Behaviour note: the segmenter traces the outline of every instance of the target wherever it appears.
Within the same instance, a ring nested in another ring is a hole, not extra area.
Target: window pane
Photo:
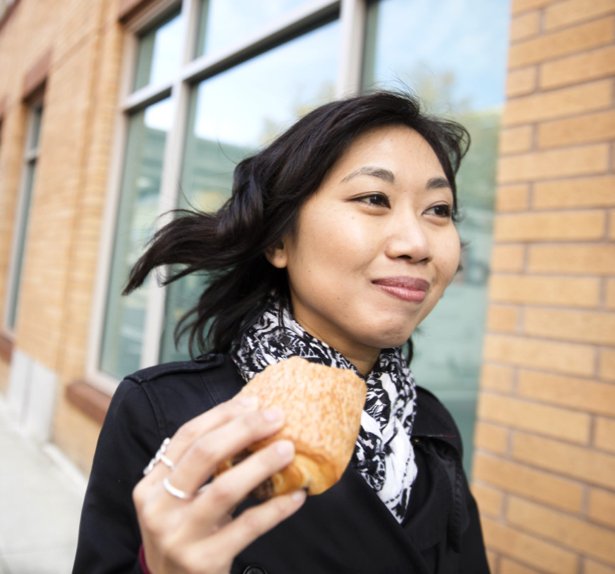
[[[256,2],[252,0],[201,0],[201,10],[197,46],[197,55],[210,54],[227,48],[255,34],[279,18],[285,16],[299,6],[309,4],[310,0],[263,0]]]
[[[13,254],[13,266],[10,279],[9,298],[6,317],[6,324],[10,331],[14,329],[17,319],[22,274],[32,199],[36,176],[38,156],[38,148],[42,124],[43,106],[39,103],[29,108],[28,127],[28,135],[25,148],[19,212],[15,227],[15,248]]]
[[[10,330],[13,330],[16,324],[23,266],[29,217],[36,172],[36,159],[25,163],[25,169],[20,210],[20,216],[16,226],[16,247],[13,255],[14,259],[14,265],[12,271],[10,289],[11,296],[9,302],[7,312],[7,325]]]
[[[463,270],[434,311],[418,329],[414,337],[415,357],[413,368],[419,383],[435,390],[452,410],[464,436],[466,451],[465,463],[468,470],[471,459],[475,409],[487,299],[486,284],[489,272],[498,135],[501,110],[504,100],[509,1],[493,2],[489,0],[383,0],[369,4],[363,87],[408,87],[418,95],[430,111],[455,118],[468,128],[472,137],[472,146],[458,177],[459,198],[462,218],[459,228],[462,239],[466,244],[463,255]]]
[[[31,126],[28,144],[28,152],[36,152],[38,149],[39,143],[43,109],[41,105],[36,105],[32,110],[31,122]]]
[[[121,297],[121,291],[126,281],[129,270],[141,253],[144,245],[153,233],[156,218],[158,214],[161,178],[165,146],[171,119],[171,108],[169,100],[164,100],[137,113],[130,118],[125,161],[112,262],[109,283],[100,365],[102,371],[119,378],[139,368],[142,348],[145,320],[147,289],[142,288],[125,297]]]
[[[229,195],[234,166],[245,156],[268,141],[308,110],[330,99],[333,95],[338,64],[336,46],[339,30],[337,22],[333,22],[200,84],[192,95],[188,132],[185,146],[181,190],[191,204],[204,210],[216,210]],[[194,304],[203,286],[204,278],[189,277],[170,286],[167,296],[167,312],[162,343],[162,361],[186,357],[185,344],[178,353],[174,348],[172,333],[177,320],[186,309]]]
[[[148,85],[154,85],[170,81],[178,72],[181,60],[182,39],[180,35],[180,17],[177,15],[163,24],[142,35],[138,40],[137,63],[133,89],[136,90]]]

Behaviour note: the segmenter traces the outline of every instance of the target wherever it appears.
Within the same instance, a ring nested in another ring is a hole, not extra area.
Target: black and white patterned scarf
[[[416,395],[414,379],[402,356],[400,348],[382,349],[376,364],[365,379],[367,384],[367,400],[361,420],[361,427],[352,460],[354,466],[401,524],[408,506],[411,488],[417,472],[412,444],[410,440],[415,413]],[[287,308],[273,301],[232,347],[231,356],[246,382],[269,365],[292,356],[299,356],[318,363],[358,371],[347,359],[334,349],[307,333],[292,317]]]

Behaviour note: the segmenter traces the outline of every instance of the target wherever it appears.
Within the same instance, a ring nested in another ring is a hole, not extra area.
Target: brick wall
[[[615,0],[513,0],[506,104],[501,135],[497,201],[488,314],[474,459],[474,488],[481,510],[493,573],[522,574],[533,572],[603,574],[615,572],[615,247],[615,79]]]
[[[118,3],[101,0],[59,0],[49,4],[22,0],[0,30],[0,99],[3,103],[3,146],[0,167],[0,212],[12,215],[0,219],[0,305],[4,313],[14,218],[22,173],[27,109],[23,97],[23,85],[29,71],[46,54],[50,55],[45,87],[43,123],[36,180],[31,208],[20,296],[20,310],[13,338],[15,347],[55,373],[59,379],[53,440],[86,471],[89,466],[99,426],[65,402],[64,387],[78,377],[84,377],[103,211],[106,199],[112,146],[114,141],[122,54],[122,31],[117,22]]]

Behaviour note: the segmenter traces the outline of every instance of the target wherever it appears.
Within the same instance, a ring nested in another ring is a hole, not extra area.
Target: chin
[[[388,348],[399,347],[405,345],[413,331],[405,330],[402,332],[384,333],[379,337],[374,342],[372,346],[379,349]]]

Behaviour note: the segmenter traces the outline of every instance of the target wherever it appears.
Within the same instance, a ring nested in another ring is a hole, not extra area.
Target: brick
[[[595,350],[591,346],[548,341],[526,337],[519,337],[504,335],[486,334],[484,348],[484,360],[539,369],[546,369],[556,372],[573,375],[586,376],[592,375],[594,370]]]
[[[615,137],[615,111],[610,111],[590,114],[547,122],[538,126],[538,144],[540,148],[560,147],[569,145],[609,141]],[[615,58],[615,51],[613,57]]]
[[[536,66],[529,66],[527,67],[509,70],[506,80],[506,95],[510,98],[527,95],[535,91],[538,84],[538,71]]]
[[[615,313],[565,310],[532,308],[526,310],[524,316],[524,331],[532,336],[543,336],[561,340],[590,343],[615,345]]]
[[[504,272],[509,271],[513,272],[523,270],[525,266],[525,245],[499,245],[495,244],[492,249],[491,262],[491,267],[492,271],[499,271]]]
[[[612,82],[608,80],[600,80],[594,82],[562,88],[555,90],[523,96],[508,100],[505,107],[502,120],[503,127],[526,123],[546,120],[610,108],[612,104]]]
[[[600,210],[587,210],[585,211],[560,211],[533,213],[511,214],[498,214],[495,219],[494,226],[494,238],[498,241],[529,241],[552,240],[584,240],[599,239],[604,236],[606,228],[606,215]]]
[[[589,492],[588,503],[588,516],[592,519],[605,525],[615,528],[615,493],[593,487]]]
[[[615,562],[615,532],[591,524],[565,513],[549,509],[535,503],[515,497],[511,497],[508,502],[507,515],[511,524],[524,528],[542,536],[595,558]]]
[[[492,305],[488,306],[486,324],[488,330],[494,332],[504,332],[513,333],[518,330],[520,322],[521,311],[516,307],[501,305]]]
[[[564,86],[612,76],[615,72],[615,46],[606,47],[544,63],[541,67],[538,79],[538,85],[543,89],[551,89]]]
[[[478,453],[474,458],[473,473],[473,478],[498,488],[505,492],[519,495],[554,506],[558,508],[572,512],[578,512],[582,509],[584,487],[580,483],[543,471],[534,469],[515,462]]]
[[[584,565],[583,574],[615,574],[615,566],[608,566],[602,563],[596,562],[586,557],[584,561]]]
[[[504,184],[539,179],[547,179],[555,177],[597,174],[608,170],[610,161],[610,149],[608,144],[597,144],[579,147],[555,149],[538,152],[501,157],[498,166],[498,183]]]
[[[513,0],[511,4],[511,11],[512,15],[516,15],[522,12],[535,9],[544,7],[550,4],[556,0]]]
[[[529,431],[582,444],[588,444],[590,435],[590,415],[558,407],[537,403],[522,399],[516,399],[512,397],[482,392],[478,404],[478,415],[481,420],[488,421],[513,428]]]
[[[599,417],[596,421],[594,444],[596,447],[606,451],[615,452],[615,419],[611,418]]]
[[[606,285],[606,304],[607,308],[611,309],[615,309],[615,279],[608,279]],[[611,226],[611,230],[612,228],[614,226]]]
[[[600,377],[606,380],[610,380],[615,381],[615,350],[606,348],[600,350],[599,359],[599,373]]]
[[[486,549],[486,554],[490,572],[498,572],[499,557],[496,553],[487,548]]]
[[[475,424],[474,445],[475,449],[482,449],[497,454],[505,454],[509,451],[510,432],[507,428],[480,420]]]
[[[502,511],[504,495],[499,491],[486,485],[474,483],[472,487],[472,491],[480,510],[481,515],[486,514],[495,517],[501,516]]]
[[[533,245],[528,248],[528,271],[536,273],[564,273],[592,275],[615,275],[615,245],[589,244],[567,244],[565,245]]]
[[[598,451],[548,438],[533,435],[517,431],[513,437],[512,452],[515,460],[558,473],[563,476],[578,479],[587,483],[613,489],[615,485],[615,456]]]
[[[482,522],[486,544],[490,548],[495,550],[508,557],[514,558],[526,564],[536,567],[542,572],[546,572],[550,574],[577,574],[577,559],[574,553],[564,549],[558,545],[541,540],[505,524],[501,524],[488,517],[483,517]]]
[[[499,154],[505,154],[514,153],[527,151],[531,149],[533,142],[533,136],[534,130],[532,126],[518,126],[520,127],[505,128],[500,132],[499,147]]]
[[[511,43],[536,35],[540,31],[541,21],[541,13],[538,11],[530,11],[512,17],[509,32],[509,39]]]
[[[573,207],[602,207],[615,206],[615,176],[605,175],[606,176],[585,177],[570,179],[560,179],[549,181],[536,182],[533,187],[532,198],[532,205],[536,208],[549,208],[556,207],[560,208]]]
[[[526,184],[519,184],[521,185],[499,186],[496,195],[496,212],[520,211],[527,210],[529,206],[529,186]]]
[[[521,564],[513,560],[507,558],[503,558],[499,571],[498,570],[499,574],[541,574],[538,570]]]
[[[593,0],[589,2],[586,0],[568,0],[555,3],[546,8],[544,13],[545,25],[545,30],[551,30],[566,26],[615,12],[615,2],[612,0]]]
[[[517,392],[520,396],[593,413],[615,416],[615,385],[595,382],[591,379],[587,379],[557,375],[540,371],[520,370],[518,374]]]
[[[613,39],[615,24],[612,19],[600,19],[549,33],[544,33],[537,37],[510,45],[508,60],[509,67],[514,68],[546,61],[565,55],[584,51],[610,43]]]
[[[485,361],[482,366],[481,375],[481,389],[488,389],[505,393],[511,391],[514,385],[514,371],[511,367],[492,364]]]
[[[491,274],[489,282],[489,296],[492,301],[504,303],[558,305],[594,307],[600,303],[600,280],[592,278],[580,278],[561,276],[545,276],[506,274]]]

